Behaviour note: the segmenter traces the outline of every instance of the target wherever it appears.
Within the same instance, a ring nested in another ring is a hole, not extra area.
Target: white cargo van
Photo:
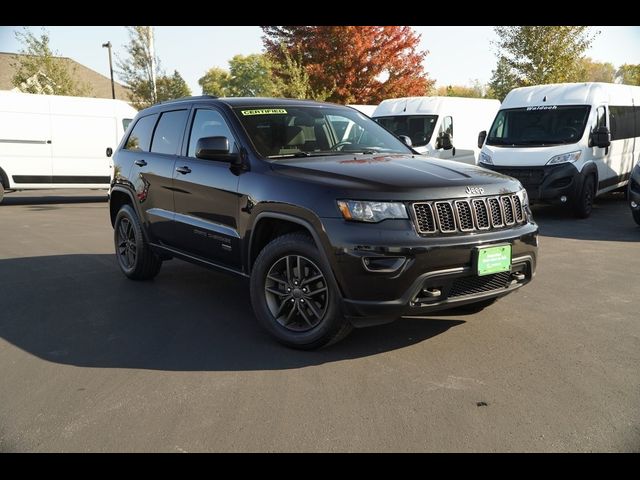
[[[459,161],[464,163],[477,164],[480,149],[477,145],[478,132],[489,127],[501,105],[498,100],[470,98],[433,96],[435,97],[412,97],[383,100],[373,113],[372,118],[396,135],[409,137],[412,147],[419,152],[434,157]]]
[[[125,102],[119,100],[17,93],[8,91],[0,91],[0,202],[5,191],[35,189],[70,188],[108,188],[113,174],[113,162],[106,154],[107,148],[115,149],[137,111]]]
[[[377,105],[366,105],[352,104],[350,104],[345,106],[353,108],[370,117],[371,117],[377,107]]]
[[[640,153],[640,87],[605,83],[565,83],[516,88],[507,95],[488,133],[481,132],[477,143],[483,144],[480,161],[483,166],[519,179],[528,192],[530,201],[570,205],[579,218],[590,216],[594,196],[626,186],[630,173]]]

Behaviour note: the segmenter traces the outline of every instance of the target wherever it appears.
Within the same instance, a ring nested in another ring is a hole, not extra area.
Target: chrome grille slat
[[[457,232],[467,233],[477,231],[483,231],[508,227],[525,222],[526,218],[523,205],[516,193],[489,197],[478,197],[466,199],[419,202],[413,203],[411,208],[412,216],[417,232],[421,235],[439,233],[449,234]]]

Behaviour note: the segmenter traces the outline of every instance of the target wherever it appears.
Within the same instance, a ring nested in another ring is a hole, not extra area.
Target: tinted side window
[[[635,135],[635,115],[634,108],[630,106],[610,106],[611,139],[616,140],[629,138],[633,138]]]
[[[141,117],[135,125],[126,143],[124,148],[128,150],[148,152],[152,134],[157,118],[157,114]]]
[[[223,136],[229,139],[230,153],[237,152],[237,147],[233,135],[222,115],[217,110],[203,109],[198,109],[195,114],[190,137],[188,152],[189,157],[195,158],[195,153],[197,141],[201,138],[208,137]]]
[[[176,111],[164,112],[161,116],[155,131],[151,148],[151,152],[174,155],[178,153],[187,118],[188,110],[178,110]]]

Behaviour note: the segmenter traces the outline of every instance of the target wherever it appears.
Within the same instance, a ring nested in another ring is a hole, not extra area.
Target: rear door
[[[4,171],[12,185],[21,186],[29,185],[34,187],[45,186],[51,183],[52,167],[51,148],[52,140],[48,98],[43,95],[18,95],[3,97],[0,103],[0,166]]]
[[[175,243],[178,248],[184,251],[229,267],[236,268],[240,266],[240,238],[237,228],[237,221],[239,204],[238,191],[239,172],[233,170],[228,162],[195,158],[195,150],[198,139],[203,137],[224,136],[228,138],[232,152],[238,152],[239,145],[233,132],[221,111],[208,105],[202,105],[193,107],[188,136],[182,156],[178,158],[173,174],[175,194],[176,229]]]

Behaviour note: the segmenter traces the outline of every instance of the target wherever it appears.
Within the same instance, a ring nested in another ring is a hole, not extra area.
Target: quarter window
[[[632,138],[636,136],[635,117],[634,107],[630,106],[610,106],[610,111],[611,139],[614,140]]]
[[[195,153],[197,142],[200,138],[221,136],[228,137],[231,154],[237,152],[237,146],[233,135],[222,115],[218,111],[209,109],[198,109],[195,114],[191,131],[188,152],[189,157],[195,158]]]
[[[151,140],[152,134],[158,115],[154,114],[140,118],[136,123],[125,145],[125,149],[133,151],[137,151],[148,152]]]
[[[178,110],[176,111],[164,112],[161,116],[155,131],[151,148],[151,152],[165,154],[174,155],[178,154],[182,137],[186,123],[188,110]]]

